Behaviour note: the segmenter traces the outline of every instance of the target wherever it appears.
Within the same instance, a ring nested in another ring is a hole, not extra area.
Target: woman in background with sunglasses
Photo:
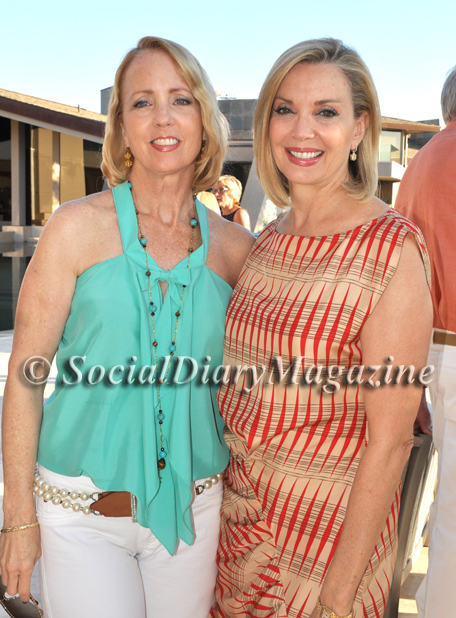
[[[212,191],[216,198],[220,208],[222,216],[225,219],[236,223],[250,230],[250,218],[247,210],[240,207],[240,203],[242,192],[242,186],[239,180],[233,176],[229,175],[222,175],[214,186]]]

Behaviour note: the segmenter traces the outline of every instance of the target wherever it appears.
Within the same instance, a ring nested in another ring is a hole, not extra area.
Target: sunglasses
[[[223,193],[228,191],[230,190],[226,187],[222,187],[220,188],[214,188],[211,190],[213,194],[219,193]]]
[[[20,598],[16,596],[12,597],[6,597],[6,587],[0,581],[0,604],[11,618],[44,618],[44,614],[39,607],[38,602],[31,595],[29,602],[23,603]]]

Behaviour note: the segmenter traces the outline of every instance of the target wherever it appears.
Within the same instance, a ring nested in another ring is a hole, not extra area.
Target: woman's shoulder
[[[391,207],[385,215],[385,216],[394,228],[402,228],[406,232],[410,232],[418,238],[423,239],[422,233],[419,227],[409,219],[399,212]]]
[[[111,190],[67,202],[58,207],[47,222],[40,237],[37,249],[40,254],[44,252],[54,254],[58,247],[78,265],[78,272],[86,268],[85,263],[87,259],[98,261],[105,258],[113,249],[117,250],[118,225],[115,207]]]
[[[424,238],[421,231],[417,225],[392,207],[381,202],[381,208],[382,210],[377,218],[372,222],[380,224],[374,227],[377,233],[385,235],[385,229],[391,238],[401,238],[410,233],[414,236],[416,241],[424,251],[426,248]]]
[[[242,251],[249,251],[255,240],[254,235],[248,230],[242,226],[226,220],[212,211],[208,210],[207,213],[210,233],[214,235],[222,241],[223,245],[236,247]]]
[[[393,206],[388,205],[377,198],[376,198],[369,204],[370,208],[369,217],[365,217],[368,221],[354,229],[367,226],[367,235],[379,235],[386,239],[389,236],[394,237],[399,232],[407,233],[410,232],[417,236],[421,236],[421,232],[415,224],[399,212],[395,210]]]
[[[245,228],[237,224],[227,221],[218,215],[211,211],[207,211],[210,237],[208,261],[211,268],[212,268],[233,287],[255,241],[254,235]]]
[[[233,222],[234,222],[250,230],[250,217],[247,210],[243,208],[239,207],[234,213]]]
[[[408,255],[419,253],[429,287],[431,283],[431,271],[429,258],[424,238],[418,226],[392,207],[389,207],[381,201],[381,211],[376,219],[370,222],[366,234],[378,247],[377,252],[380,256],[380,251],[384,249],[387,261],[393,259],[393,253],[395,249],[399,252],[401,258],[395,257],[396,266],[408,259]]]
[[[421,231],[417,225],[395,210],[390,216],[394,221],[395,226],[401,231],[399,233],[402,238],[402,254],[415,253],[415,254],[419,253],[423,265],[428,286],[431,287],[431,269],[430,260],[425,240]]]
[[[96,193],[77,199],[66,202],[57,208],[51,217],[72,221],[76,221],[85,217],[94,217],[101,216],[109,212],[115,212],[115,208],[113,196],[111,189],[103,192]]]
[[[45,227],[47,235],[54,234],[78,234],[79,237],[91,234],[97,227],[101,230],[105,229],[106,225],[109,221],[113,222],[116,214],[113,197],[111,191],[106,191],[63,203],[57,208],[50,218]]]

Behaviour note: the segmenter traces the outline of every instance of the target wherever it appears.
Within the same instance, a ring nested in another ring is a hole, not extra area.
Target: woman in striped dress
[[[420,231],[411,223],[375,197],[380,116],[377,95],[369,71],[355,51],[332,39],[301,42],[284,53],[273,66],[260,93],[254,120],[256,166],[267,195],[275,204],[292,206],[287,216],[270,224],[258,237],[236,286],[227,313],[224,365],[238,366],[237,377],[221,387],[217,400],[227,425],[224,435],[231,452],[222,510],[221,540],[218,555],[219,575],[212,617],[305,618],[382,618],[395,563],[401,473],[413,445],[413,424],[423,390],[416,376],[426,361],[432,323],[428,258]],[[413,384],[397,385],[399,365],[416,367]]]

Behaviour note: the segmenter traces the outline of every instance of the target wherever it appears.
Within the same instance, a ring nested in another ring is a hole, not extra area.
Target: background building
[[[104,187],[100,168],[100,150],[103,138],[105,116],[75,107],[60,104],[0,89],[0,242],[17,241],[38,236],[42,227],[53,212],[61,203],[99,191]]]
[[[101,91],[101,114],[0,89],[0,243],[22,241],[38,237],[42,227],[56,208],[62,203],[103,189],[103,180],[100,170],[100,153],[111,87]],[[237,176],[244,188],[241,206],[249,211],[254,231],[259,231],[275,209],[267,200],[256,175],[253,153],[253,115],[256,99],[219,99],[220,109],[230,123],[231,137],[223,172]],[[440,128],[437,121],[415,122],[384,117],[379,152],[379,196],[387,203],[393,205],[399,184],[407,164],[413,156]]]
[[[256,100],[227,99],[219,101],[219,107],[230,123],[231,136],[228,154],[224,167],[224,172],[234,175],[242,182],[244,189],[241,206],[247,209],[254,227],[253,231],[258,231],[262,228],[264,220],[269,217],[267,200],[256,175],[253,156],[253,112]],[[440,128],[438,120],[418,122],[383,117],[380,141],[378,170],[379,176],[379,197],[388,204],[393,206],[399,185],[407,165],[416,153]]]

